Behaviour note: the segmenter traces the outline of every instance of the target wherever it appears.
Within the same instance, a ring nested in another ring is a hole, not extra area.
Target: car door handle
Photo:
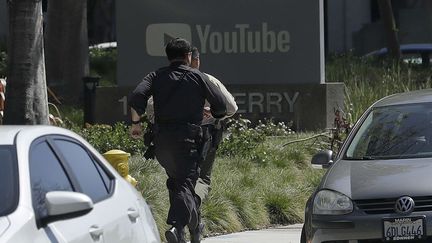
[[[128,211],[128,216],[132,223],[133,222],[135,223],[137,218],[140,216],[138,211],[137,210],[133,208],[129,208]]]
[[[94,225],[90,227],[89,232],[91,236],[94,241],[99,241],[99,240],[101,237],[103,233],[103,229],[96,225]]]

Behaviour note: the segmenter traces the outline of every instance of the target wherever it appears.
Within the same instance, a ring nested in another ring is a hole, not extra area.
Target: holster
[[[210,132],[208,128],[204,126],[192,124],[188,123],[188,129],[189,139],[193,139],[194,140],[197,147],[199,159],[198,163],[200,164],[206,157],[207,153],[211,146],[211,136]]]

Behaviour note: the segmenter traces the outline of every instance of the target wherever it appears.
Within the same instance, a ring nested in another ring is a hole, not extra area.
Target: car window
[[[432,104],[421,104],[401,105],[377,108],[371,111],[352,140],[349,146],[345,157],[349,159],[380,159],[403,158],[432,157]]]
[[[46,142],[41,142],[32,147],[30,154],[30,175],[34,210],[40,218],[47,216],[47,210],[45,204],[45,196],[47,192],[54,191],[73,191],[73,189],[69,179],[66,174],[60,162],[50,147]]]
[[[19,196],[18,187],[18,176],[17,163],[13,146],[0,146],[0,203],[0,217],[5,216],[12,212],[16,208],[18,201],[18,194]]]
[[[83,193],[89,196],[95,203],[100,201],[104,199],[109,195],[109,191],[103,180],[101,176],[101,171],[97,167],[93,159],[89,155],[87,151],[77,143],[71,141],[59,139],[55,139],[56,148],[59,149],[69,166],[72,172],[76,178],[81,187]]]
[[[110,192],[112,187],[112,176],[108,175],[107,173],[101,166],[98,162],[93,159],[94,162],[100,175],[102,178],[105,186],[108,192]]]

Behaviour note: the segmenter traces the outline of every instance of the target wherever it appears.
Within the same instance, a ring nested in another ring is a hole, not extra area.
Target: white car
[[[121,177],[91,145],[78,135],[68,130],[51,126],[0,126],[0,242],[21,243],[63,242],[96,243],[142,242],[149,243],[160,243],[160,237],[154,220],[148,206],[140,194],[134,187]]]

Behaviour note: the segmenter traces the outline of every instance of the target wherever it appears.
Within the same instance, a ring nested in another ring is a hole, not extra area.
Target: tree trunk
[[[9,28],[8,45],[9,69],[7,82],[8,84],[6,95],[4,124],[49,124],[48,115],[48,107],[46,83],[43,38],[43,28],[42,1],[32,0],[12,0],[8,1],[9,13]]]
[[[398,29],[396,28],[396,24],[394,18],[391,1],[389,0],[378,0],[379,7],[381,16],[385,29],[387,44],[387,48],[389,51],[390,55],[393,59],[400,60],[401,58],[401,54],[398,36]]]
[[[83,84],[82,77],[89,75],[88,58],[87,16],[87,0],[48,0],[48,9],[46,25],[46,46],[47,84],[67,103],[72,104],[81,103],[83,95]]]

